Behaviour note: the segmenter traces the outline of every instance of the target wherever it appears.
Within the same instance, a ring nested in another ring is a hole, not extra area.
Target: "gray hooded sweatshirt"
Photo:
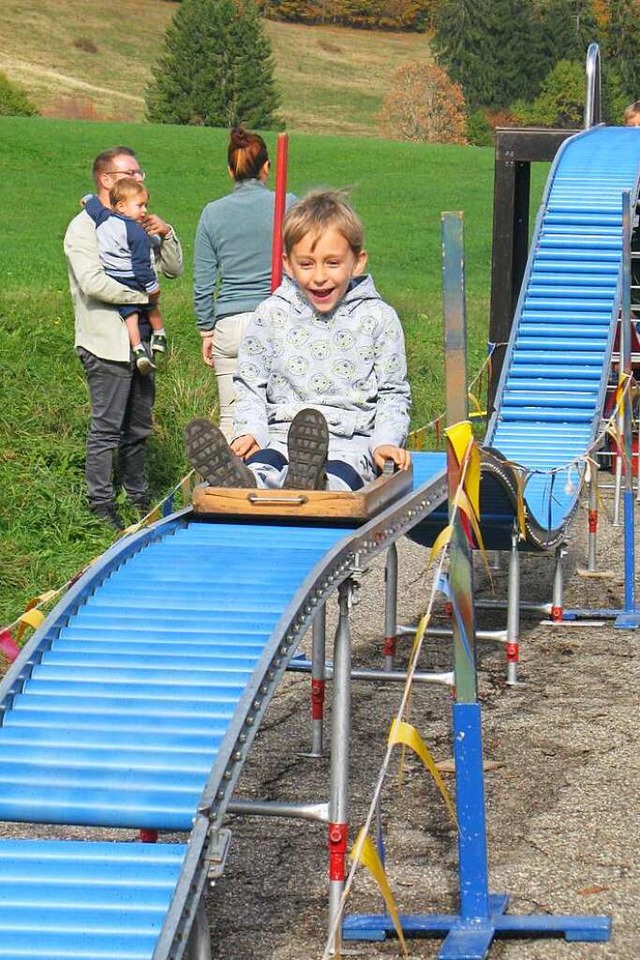
[[[253,435],[260,447],[272,447],[286,453],[286,439],[291,420],[303,408],[312,407],[321,411],[327,420],[330,436],[329,458],[351,463],[366,482],[376,475],[371,453],[381,444],[404,446],[408,434],[410,399],[403,330],[396,312],[380,298],[369,275],[353,279],[341,303],[329,314],[316,313],[294,282],[287,277],[274,293],[257,307],[241,344],[235,381],[236,401],[234,436]]]

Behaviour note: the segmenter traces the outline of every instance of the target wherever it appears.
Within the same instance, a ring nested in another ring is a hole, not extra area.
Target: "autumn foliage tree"
[[[452,82],[444,70],[432,64],[413,60],[401,66],[391,77],[391,89],[378,116],[378,122],[382,134],[391,139],[415,142],[465,144],[466,114],[464,97],[460,86]]]

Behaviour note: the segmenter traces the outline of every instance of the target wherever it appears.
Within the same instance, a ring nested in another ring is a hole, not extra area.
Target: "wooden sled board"
[[[238,515],[257,517],[270,517],[279,516],[321,519],[326,518],[366,520],[411,490],[413,485],[412,467],[392,474],[383,474],[356,492],[345,492],[313,490],[309,491],[280,489],[232,488],[201,486],[195,488],[192,500],[194,514],[213,514]]]

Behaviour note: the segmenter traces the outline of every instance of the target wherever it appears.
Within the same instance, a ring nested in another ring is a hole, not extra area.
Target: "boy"
[[[408,469],[411,455],[403,448],[408,430],[410,398],[402,327],[394,310],[379,298],[370,276],[363,275],[368,256],[363,248],[363,225],[340,191],[315,191],[293,205],[286,214],[283,230],[285,279],[279,288],[256,308],[241,344],[235,381],[237,397],[233,438],[230,449],[218,428],[206,420],[193,420],[186,426],[186,450],[194,467],[210,485],[302,489],[357,490],[372,479],[389,458],[400,469]]]
[[[142,182],[126,176],[115,183],[109,193],[110,209],[105,208],[95,194],[84,198],[85,210],[95,222],[101,261],[106,273],[114,279],[134,289],[149,293],[150,306],[123,304],[118,309],[127,327],[131,347],[137,368],[142,375],[156,368],[156,364],[149,358],[142,343],[139,321],[140,314],[147,319],[152,329],[151,346],[153,355],[166,353],[167,340],[162,317],[156,302],[160,292],[153,259],[151,239],[141,225],[147,214],[148,193]]]

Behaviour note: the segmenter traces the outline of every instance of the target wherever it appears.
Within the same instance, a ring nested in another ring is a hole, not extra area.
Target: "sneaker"
[[[146,375],[151,371],[156,369],[156,366],[147,354],[141,343],[137,347],[133,348],[133,353],[137,369],[142,375]]]
[[[139,519],[142,519],[147,516],[151,509],[151,501],[149,497],[137,497],[135,498],[131,497],[130,500]]]
[[[97,518],[107,523],[116,530],[120,531],[124,529],[124,524],[113,503],[102,503],[89,506],[90,512]]]
[[[192,466],[211,486],[224,487],[256,487],[256,480],[253,473],[231,449],[226,438],[220,429],[208,420],[202,419],[194,419],[185,426],[185,442],[186,452]]]
[[[168,346],[167,337],[162,334],[157,334],[153,333],[151,337],[151,341],[150,343],[152,354],[166,354],[168,351]]]
[[[288,489],[301,489],[305,490],[326,489],[326,463],[328,454],[329,436],[328,427],[324,416],[317,410],[310,408],[300,411],[291,422],[287,441],[289,466],[283,486]]]

